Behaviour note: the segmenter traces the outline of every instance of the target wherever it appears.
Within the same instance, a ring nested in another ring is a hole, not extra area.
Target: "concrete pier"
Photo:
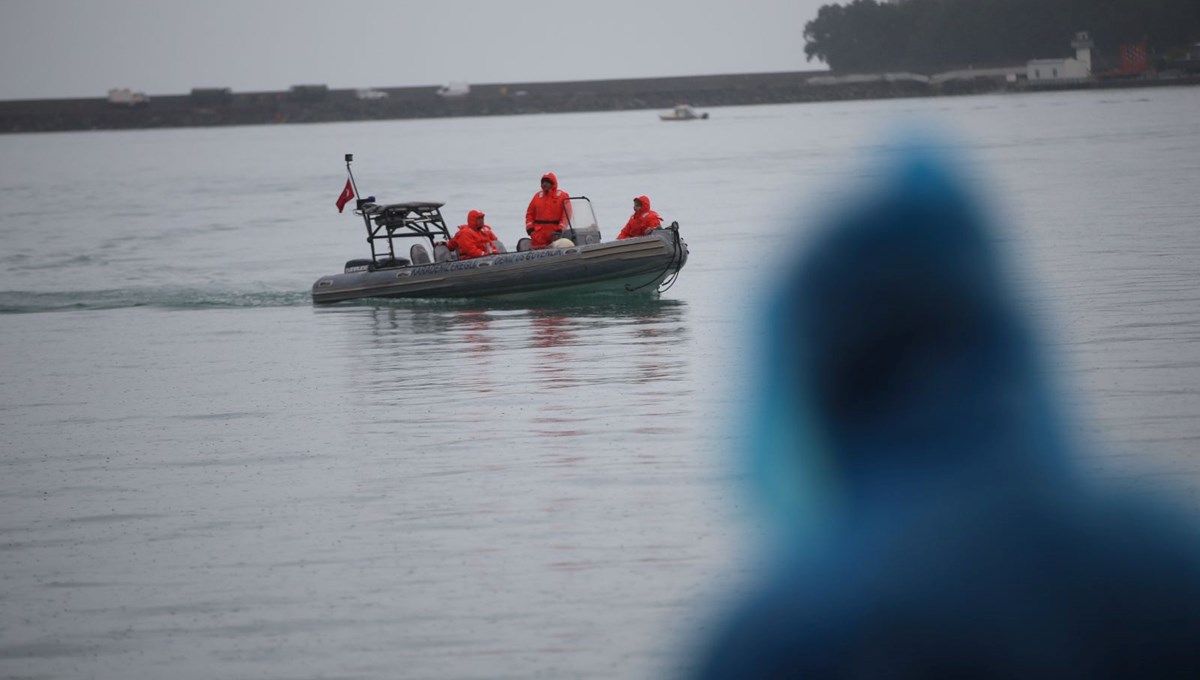
[[[941,82],[859,76],[831,84],[828,71],[810,71],[639,79],[536,83],[471,84],[469,94],[451,97],[438,95],[439,86],[372,88],[387,95],[361,99],[357,90],[299,86],[286,91],[238,93],[209,88],[182,95],[151,95],[149,104],[134,106],[114,104],[103,98],[0,101],[0,133],[279,124],[445,117],[643,109],[670,109],[681,102],[700,107],[967,94],[1032,90],[1024,81],[1014,83],[993,76],[962,78]],[[1200,83],[1200,77],[1162,81],[1147,79],[1117,83],[1089,83],[1073,85],[1072,89]]]

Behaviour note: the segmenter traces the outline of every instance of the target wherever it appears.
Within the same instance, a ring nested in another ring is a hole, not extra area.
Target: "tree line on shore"
[[[1151,54],[1166,56],[1172,51],[1185,49],[1200,39],[1200,0],[903,0],[895,4],[873,0],[853,0],[849,3],[824,5],[804,28],[806,58],[824,61],[833,71],[909,71],[926,72],[971,66],[1007,65],[1035,58],[1061,57],[1071,54],[1070,41],[1076,32],[1087,30],[1096,43],[1098,55],[1116,55],[1121,44],[1145,43]]]

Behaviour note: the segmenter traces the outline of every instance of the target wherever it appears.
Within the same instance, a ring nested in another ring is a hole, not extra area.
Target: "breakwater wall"
[[[187,95],[154,96],[148,104],[134,106],[114,104],[103,98],[0,101],[0,133],[281,124],[396,119],[644,109],[668,109],[683,102],[699,107],[973,94],[1031,89],[1022,79],[1014,83],[997,77],[963,78],[936,83],[901,78],[829,84],[829,72],[820,71],[592,81],[471,85],[467,95],[449,97],[440,95],[436,86],[373,89],[375,98],[362,98],[357,90],[302,86],[287,91],[238,93],[221,90],[199,90]],[[1150,81],[1064,84],[1056,89],[1141,86],[1160,84],[1198,84],[1200,79],[1192,78],[1160,83]]]

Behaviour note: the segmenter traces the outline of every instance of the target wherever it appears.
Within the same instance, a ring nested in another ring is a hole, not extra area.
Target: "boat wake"
[[[130,288],[126,289],[45,292],[23,291],[0,291],[0,314],[42,313],[47,312],[104,310],[141,307],[171,309],[204,309],[306,306],[311,304],[310,291],[246,291],[188,288]]]

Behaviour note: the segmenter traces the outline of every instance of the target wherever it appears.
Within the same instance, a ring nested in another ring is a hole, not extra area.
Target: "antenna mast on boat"
[[[353,154],[348,152],[345,156],[346,165],[352,187],[353,187],[356,199],[361,199],[351,168],[351,163],[353,160]]]

